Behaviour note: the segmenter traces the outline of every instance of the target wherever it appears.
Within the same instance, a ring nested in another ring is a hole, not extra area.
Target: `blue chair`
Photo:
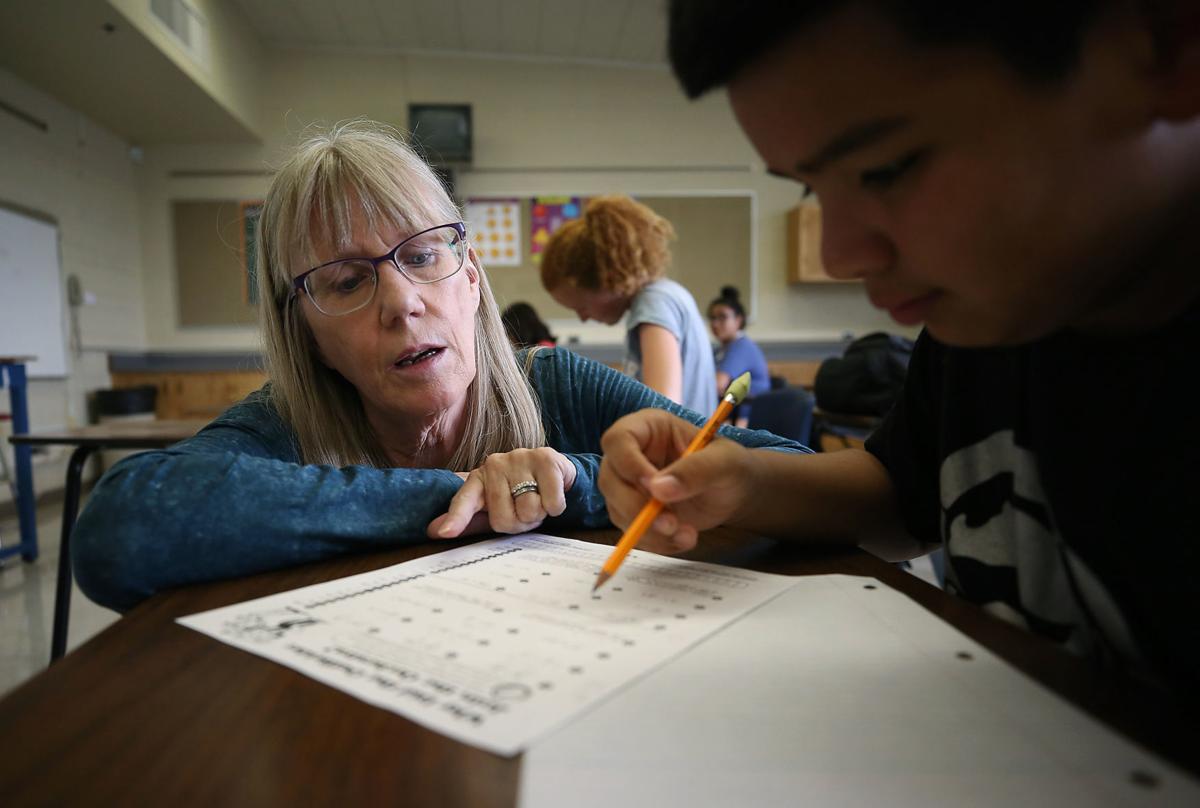
[[[749,428],[766,430],[780,436],[794,440],[807,446],[811,435],[815,398],[805,390],[797,387],[786,387],[781,389],[772,390],[754,397],[750,403]]]

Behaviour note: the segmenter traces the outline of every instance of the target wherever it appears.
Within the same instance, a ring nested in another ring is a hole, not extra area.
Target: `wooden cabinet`
[[[787,214],[787,270],[789,283],[851,283],[856,281],[847,281],[830,277],[825,270],[821,260],[821,210],[817,204],[801,204]]]
[[[156,416],[161,419],[211,419],[261,386],[266,380],[266,373],[259,371],[147,372],[112,372],[113,388],[152,385],[157,387]]]
[[[821,363],[821,360],[768,360],[768,370],[770,375],[784,378],[790,386],[801,387],[811,391],[814,385],[815,377]]]

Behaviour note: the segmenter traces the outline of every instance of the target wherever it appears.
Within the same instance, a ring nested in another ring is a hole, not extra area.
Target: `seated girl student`
[[[582,218],[570,220],[556,231],[546,246],[540,266],[543,286],[557,302],[575,311],[582,321],[594,319],[612,326],[625,317],[626,339],[625,371],[664,396],[696,412],[708,414],[716,407],[718,398],[713,387],[714,369],[711,349],[696,302],[685,288],[664,276],[670,260],[669,241],[675,237],[671,224],[647,207],[626,196],[600,196],[589,201]]]
[[[485,271],[466,240],[461,215],[430,168],[393,134],[379,126],[353,122],[306,141],[276,175],[264,202],[258,235],[259,305],[270,382],[188,440],[166,450],[138,454],[116,465],[98,483],[76,526],[73,561],[81,589],[100,604],[124,610],[161,589],[277,568],[354,551],[488,531],[515,533],[538,527],[607,525],[604,502],[595,486],[600,435],[616,418],[645,406],[661,407],[697,424],[704,419],[603,365],[554,348],[515,353],[507,341]],[[767,433],[727,432],[748,447],[802,448]]]
[[[1200,671],[1200,528],[1195,501],[1200,485],[1200,416],[1192,402],[1192,374],[1179,362],[1200,350],[1200,21],[1195,0],[971,3],[910,2],[730,3],[720,0],[673,0],[670,53],[677,73],[692,96],[726,83],[734,114],[771,172],[810,186],[822,204],[822,259],[831,276],[861,280],[869,300],[902,324],[924,323],[900,398],[863,449],[800,457],[749,453],[722,439],[685,459],[676,456],[695,428],[654,409],[626,417],[605,434],[600,484],[616,524],[627,524],[650,493],[669,504],[642,547],[686,550],[702,528],[726,522],[775,535],[860,544],[888,557],[911,556],[932,545],[945,546],[948,589],[1103,666],[1156,680],[1196,706]],[[1163,406],[1171,407],[1168,433],[1151,440],[1131,425],[1163,423]]]
[[[745,314],[737,287],[726,286],[721,289],[721,296],[711,302],[707,311],[711,331],[719,343],[715,353],[716,373],[716,388],[720,396],[731,381],[746,372],[751,373],[750,397],[770,391],[770,377],[765,356],[755,342],[745,335]],[[734,414],[734,424],[740,427],[747,427],[751,404],[747,403],[738,407]]]

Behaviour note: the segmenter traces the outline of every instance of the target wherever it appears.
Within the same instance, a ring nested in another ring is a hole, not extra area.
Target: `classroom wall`
[[[286,51],[264,54],[260,92],[262,145],[165,146],[148,148],[140,203],[144,248],[147,338],[151,348],[169,350],[256,348],[259,343],[252,327],[186,327],[179,325],[170,218],[171,200],[260,199],[269,182],[267,170],[310,124],[363,116],[404,127],[409,102],[465,102],[474,105],[475,165],[457,177],[461,196],[624,193],[651,195],[693,192],[748,191],[755,193],[757,277],[751,334],[761,339],[828,338],[882,328],[897,331],[885,315],[870,308],[857,285],[788,286],[785,279],[786,212],[798,202],[798,186],[767,176],[720,94],[695,102],[686,101],[667,70],[457,57],[317,54]],[[612,343],[620,341],[620,330],[564,320],[551,323],[560,337]]]
[[[85,290],[95,296],[95,304],[81,307],[78,315],[82,345],[81,353],[68,352],[69,375],[66,379],[31,380],[29,394],[32,427],[52,428],[86,422],[85,393],[109,383],[105,353],[111,348],[143,350],[147,345],[145,303],[142,293],[141,236],[136,168],[130,159],[126,142],[0,67],[0,99],[47,124],[47,132],[0,111],[0,200],[48,214],[58,221],[61,247],[62,277],[77,274]],[[19,294],[19,290],[3,290],[7,294]]]
[[[261,68],[260,53],[257,40],[235,4],[211,0],[188,0],[202,15],[209,34],[208,64],[200,64],[151,12],[148,0],[106,0],[132,25],[213,99],[251,131],[258,131],[261,84],[247,78],[257,76]]]

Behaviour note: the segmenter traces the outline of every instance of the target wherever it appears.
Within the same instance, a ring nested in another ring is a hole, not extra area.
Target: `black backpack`
[[[821,410],[836,413],[883,416],[887,413],[902,388],[914,342],[903,337],[876,332],[854,340],[845,350],[843,356],[826,359],[821,363],[815,378],[814,389],[817,405]]]

